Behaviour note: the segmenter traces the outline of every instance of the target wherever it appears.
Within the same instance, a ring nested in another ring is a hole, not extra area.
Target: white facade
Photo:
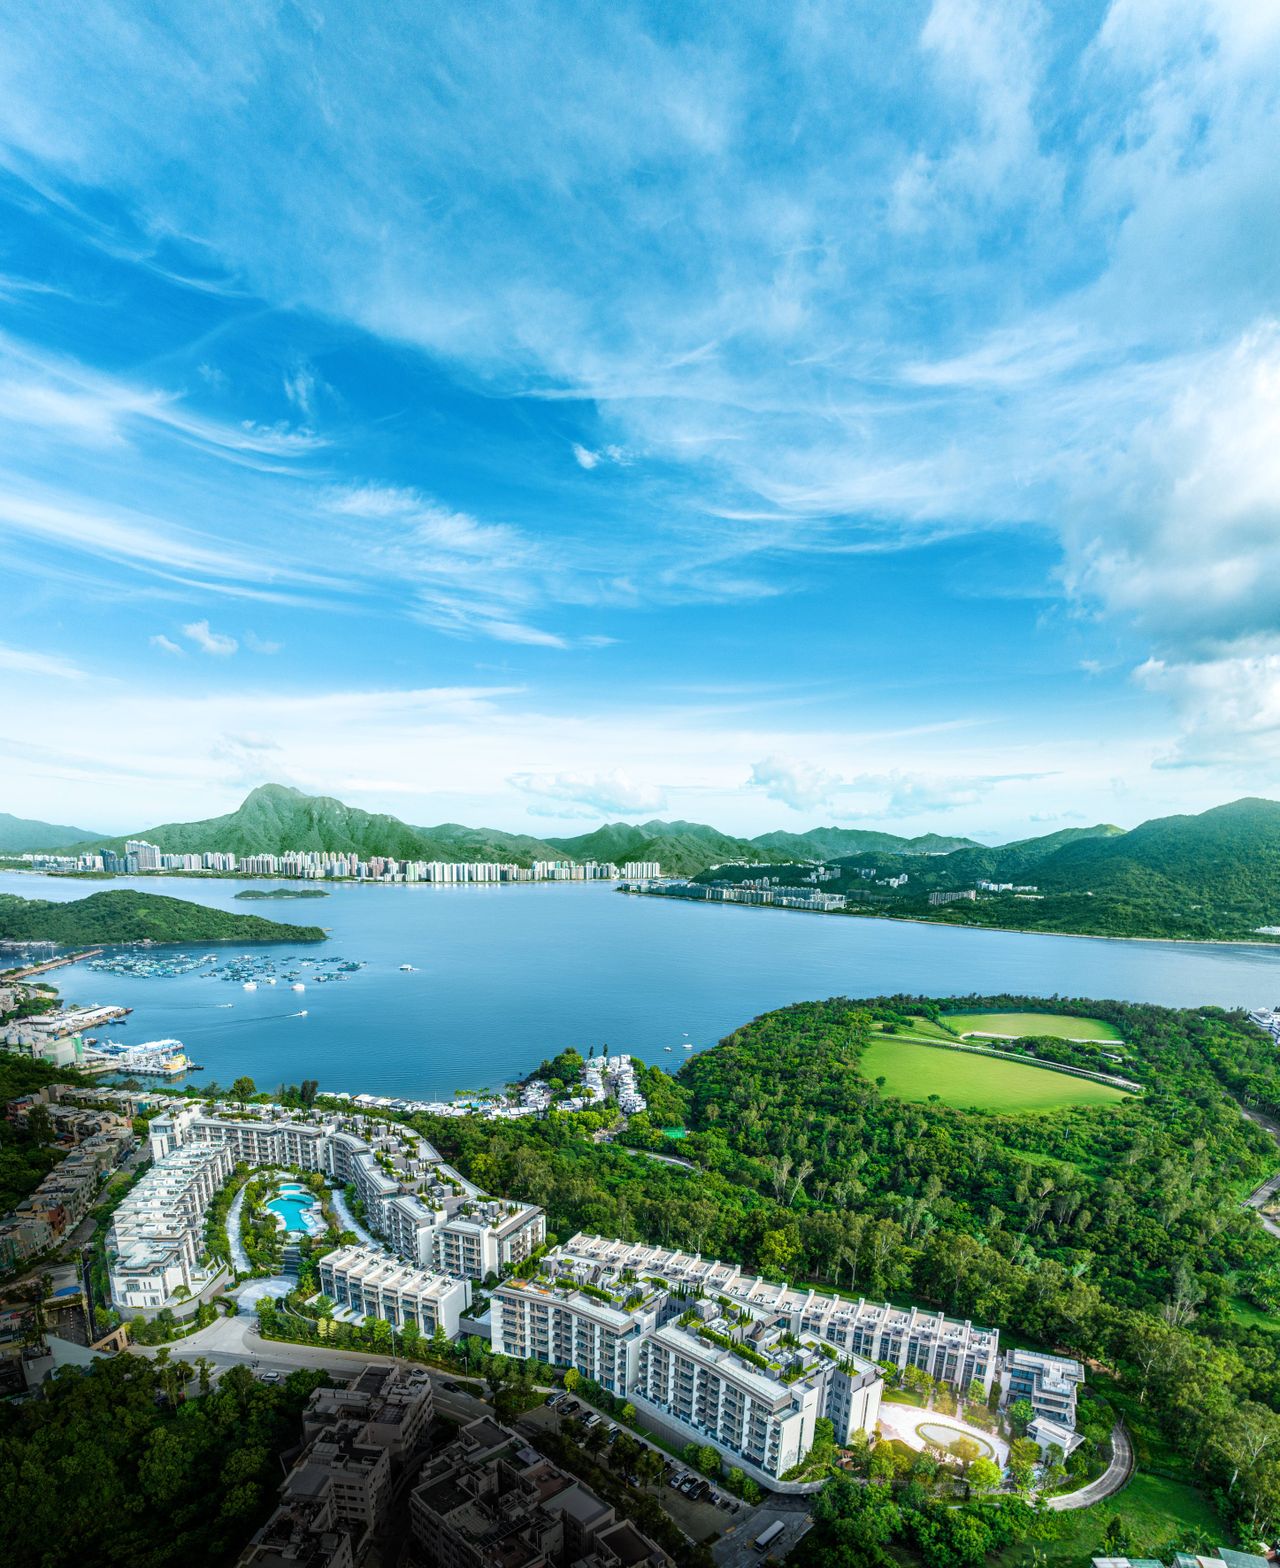
[[[537,1277],[507,1280],[493,1293],[492,1338],[495,1352],[571,1367],[698,1442],[709,1443],[765,1480],[776,1480],[805,1456],[813,1444],[817,1418],[831,1419],[839,1442],[847,1442],[855,1431],[874,1431],[883,1385],[881,1371],[869,1362],[825,1346],[812,1335],[795,1334],[774,1317],[746,1309],[723,1314],[715,1302],[678,1293],[659,1280],[628,1269],[612,1271],[583,1264],[562,1250],[543,1258]]]
[[[234,1169],[230,1152],[226,1147],[181,1150],[152,1169],[117,1208],[107,1237],[107,1255],[112,1301],[123,1312],[164,1308],[181,1288],[194,1295],[209,1282],[213,1273],[200,1269],[205,1216],[209,1203]]]
[[[628,1312],[579,1291],[543,1288],[537,1281],[509,1280],[499,1287],[491,1301],[492,1341],[494,1352],[561,1366],[571,1366],[620,1397],[626,1396],[637,1377],[642,1333],[657,1322],[655,1309],[645,1313]]]
[[[561,1249],[565,1255],[587,1265],[614,1270],[630,1269],[638,1275],[685,1287],[696,1287],[771,1318],[795,1333],[810,1333],[847,1353],[874,1362],[891,1361],[900,1366],[916,1365],[963,1391],[975,1379],[989,1395],[998,1367],[999,1330],[978,1327],[969,1322],[919,1308],[901,1308],[785,1285],[745,1273],[736,1265],[673,1250],[578,1233]]]
[[[399,1329],[410,1323],[430,1337],[439,1326],[450,1339],[459,1333],[459,1321],[471,1303],[470,1282],[409,1266],[366,1247],[349,1247],[325,1255],[318,1262],[322,1292],[354,1315],[383,1318]]]

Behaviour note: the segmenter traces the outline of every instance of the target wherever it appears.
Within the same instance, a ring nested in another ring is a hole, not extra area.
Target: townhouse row
[[[16,1267],[58,1243],[86,1217],[105,1181],[133,1145],[132,1127],[121,1118],[104,1115],[97,1118],[97,1130],[89,1133],[81,1126],[74,1135],[79,1140],[46,1177],[0,1221],[0,1272]]]

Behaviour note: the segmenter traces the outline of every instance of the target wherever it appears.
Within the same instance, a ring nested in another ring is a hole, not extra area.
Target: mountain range
[[[891,900],[908,913],[917,902],[924,914],[929,892],[970,889],[979,881],[1035,884],[1041,899],[946,905],[929,917],[1063,929],[1173,931],[1245,934],[1259,925],[1280,924],[1280,802],[1248,798],[1201,813],[1153,819],[1127,832],[1111,824],[1069,829],[989,848],[964,838],[933,835],[911,838],[867,830],[832,827],[740,839],[704,824],[656,819],[636,824],[613,822],[579,836],[541,838],[449,823],[427,828],[271,783],[253,790],[237,810],[214,819],[149,827],[135,833],[172,853],[224,849],[240,855],[302,849],[433,860],[503,860],[526,864],[536,859],[656,860],[671,874],[705,876],[712,867],[781,866],[821,860],[841,866],[839,885],[872,901],[883,897],[862,873],[872,866],[908,871],[908,882]],[[123,846],[123,839],[93,839],[77,830],[0,816],[0,849]]]
[[[122,847],[126,838],[143,838],[169,853],[197,853],[216,848],[242,855],[297,849],[427,860],[468,861],[497,860],[529,865],[535,860],[561,859],[614,861],[656,860],[674,874],[690,875],[721,862],[745,860],[768,863],[816,859],[880,849],[906,854],[937,853],[975,845],[972,840],[931,835],[914,839],[857,829],[822,828],[803,834],[772,833],[747,841],[703,824],[655,819],[641,824],[611,823],[583,835],[542,839],[491,828],[474,828],[455,823],[416,827],[387,814],[371,813],[326,796],[310,796],[287,786],[268,784],[254,789],[233,813],[194,822],[160,824],[112,839],[34,823],[24,824],[26,835],[0,839],[0,850]]]

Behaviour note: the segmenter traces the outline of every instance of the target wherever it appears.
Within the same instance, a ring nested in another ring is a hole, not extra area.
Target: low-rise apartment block
[[[462,1428],[453,1443],[425,1465],[410,1500],[414,1561],[421,1568],[672,1568],[669,1556],[574,1477],[534,1451],[515,1433],[484,1417]]]
[[[1006,1402],[1010,1404],[1022,1398],[1028,1399],[1037,1415],[1074,1430],[1078,1387],[1085,1379],[1084,1368],[1078,1360],[1012,1348],[1005,1357],[1004,1389]]]
[[[359,1422],[368,1438],[387,1450],[394,1467],[422,1442],[433,1416],[433,1394],[430,1376],[426,1371],[372,1364],[346,1386],[315,1389],[303,1414],[303,1438],[309,1442],[340,1422]]]
[[[211,1283],[218,1270],[203,1268],[205,1214],[216,1192],[232,1174],[233,1160],[226,1146],[179,1150],[148,1172],[117,1208],[107,1237],[107,1254],[112,1300],[121,1312],[140,1312],[163,1308],[180,1290],[193,1297]]]
[[[661,1277],[624,1266],[615,1270],[574,1256],[570,1247],[544,1258],[537,1276],[505,1281],[492,1296],[492,1338],[495,1351],[572,1367],[694,1441],[707,1442],[766,1482],[777,1479],[800,1461],[813,1445],[816,1420],[828,1417],[842,1443],[858,1431],[874,1431],[883,1385],[882,1373],[872,1362],[823,1341],[767,1307],[732,1304],[727,1296],[701,1298]]]
[[[912,1364],[963,1391],[976,1379],[988,1396],[994,1383],[999,1359],[999,1332],[931,1311],[847,1298],[804,1287],[793,1287],[747,1274],[737,1265],[669,1249],[578,1233],[560,1249],[564,1255],[584,1265],[616,1273],[629,1272],[639,1278],[660,1280],[674,1287],[723,1297],[796,1334],[809,1333],[846,1353],[873,1362],[890,1361],[903,1368]]]
[[[328,1117],[306,1122],[286,1117],[210,1115],[198,1104],[159,1116],[150,1123],[152,1157],[162,1161],[172,1150],[189,1146],[228,1146],[236,1163],[315,1170],[354,1187],[372,1226],[399,1255],[417,1267],[479,1280],[498,1275],[529,1257],[545,1240],[545,1213],[537,1206],[487,1198],[445,1163],[422,1139],[412,1139],[419,1153],[411,1157],[403,1153],[403,1140],[391,1134],[389,1123],[367,1138],[354,1130],[351,1119]]]
[[[352,1246],[328,1253],[318,1261],[321,1291],[341,1307],[358,1316],[381,1317],[399,1329],[411,1323],[429,1337],[439,1328],[451,1339],[459,1333],[459,1321],[471,1303],[470,1281],[408,1265],[368,1247]]]
[[[395,1477],[426,1434],[433,1408],[428,1374],[369,1366],[347,1388],[315,1389],[302,1418],[306,1447],[283,1483],[280,1503],[270,1520],[258,1531],[239,1559],[239,1568],[353,1568],[373,1533],[385,1522],[392,1497]]]

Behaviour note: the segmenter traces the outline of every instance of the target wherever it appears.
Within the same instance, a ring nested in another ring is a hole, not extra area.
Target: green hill
[[[30,900],[11,895],[0,895],[0,939],[53,942],[66,946],[133,943],[146,940],[158,943],[205,943],[218,941],[303,943],[326,940],[321,927],[284,924],[257,916],[232,913],[173,898],[128,890],[99,892],[83,899],[66,902]]]
[[[26,819],[0,812],[0,852],[22,853],[26,851],[57,850],[93,840],[98,836],[89,830],[32,819]]]
[[[629,860],[658,860],[665,872],[689,876],[710,866],[726,862],[747,861],[774,863],[791,858],[781,851],[763,850],[753,842],[731,836],[705,824],[655,819],[642,824],[613,823],[604,825],[588,834],[551,840],[557,851],[578,860],[594,859],[622,864]]]
[[[1152,819],[1126,833],[1108,825],[1058,833],[991,849],[958,851],[954,855],[913,864],[894,912],[926,914],[953,923],[999,925],[1025,929],[1161,937],[1249,939],[1259,927],[1280,925],[1280,801],[1244,799],[1198,814]],[[929,909],[927,893],[972,888],[980,880],[1034,885],[1040,896],[1033,898],[994,895]]]
[[[814,858],[833,859],[864,853],[886,852],[917,855],[948,854],[960,849],[981,847],[971,839],[930,834],[910,839],[878,831],[829,827],[813,829],[803,833],[771,832],[750,840],[753,846],[778,852],[796,862]]]

